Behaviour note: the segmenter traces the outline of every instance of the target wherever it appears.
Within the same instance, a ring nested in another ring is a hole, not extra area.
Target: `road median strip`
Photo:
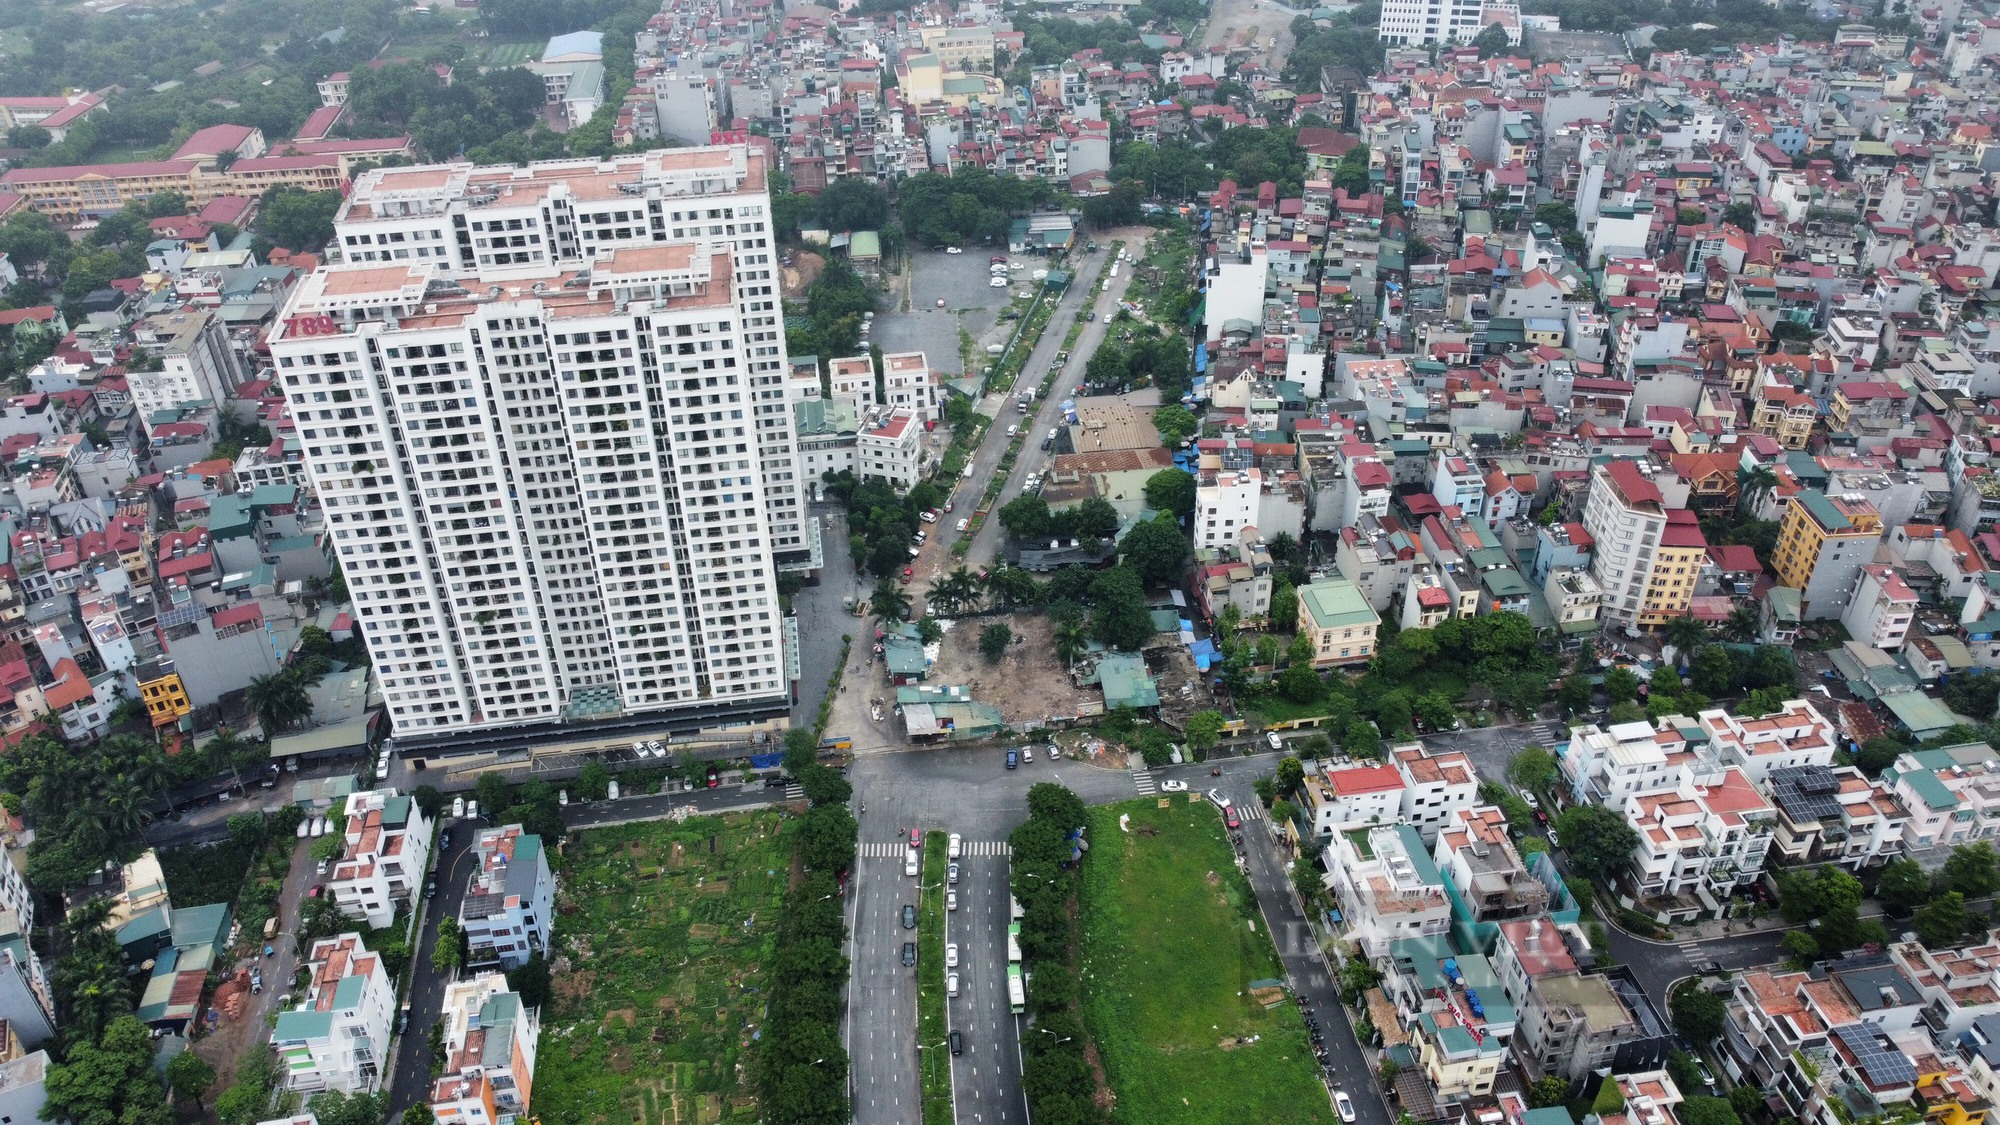
[[[948,1027],[944,958],[945,894],[948,837],[943,831],[932,831],[925,836],[919,893],[918,966],[918,1033],[924,1122],[928,1125],[952,1125],[954,1118],[951,1057],[946,1047]]]

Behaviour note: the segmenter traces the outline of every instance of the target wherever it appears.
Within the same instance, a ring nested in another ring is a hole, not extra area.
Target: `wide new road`
[[[1139,258],[1151,228],[1133,227],[1098,236],[1100,252],[1075,256],[1075,276],[1023,369],[1014,392],[1041,384],[1072,324],[1088,310],[1098,314],[1095,322],[1086,322],[1055,383],[1030,417],[1019,414],[1009,395],[974,460],[974,477],[966,483],[978,486],[979,491],[960,494],[982,497],[1009,443],[1005,433],[1008,425],[1021,424],[1028,438],[993,507],[994,512],[1018,495],[1027,474],[1043,467],[1054,454],[1042,451],[1041,443],[1048,430],[1061,424],[1060,402],[1073,397],[1082,382],[1085,367],[1110,330],[1113,316],[1132,279],[1134,262],[1126,262],[1105,293],[1093,293],[1094,285],[1115,259],[1111,244],[1119,240]],[[968,560],[987,564],[997,559],[1003,536],[997,520],[990,515],[974,537]]]
[[[960,833],[964,841],[958,912],[947,916],[947,940],[960,944],[962,995],[948,1002],[951,1026],[965,1033],[967,1053],[954,1061],[954,1089],[959,1122],[1026,1124],[1015,1020],[1007,1010],[1005,986],[1008,865],[1003,843],[1025,817],[1028,786],[1043,781],[1066,784],[1089,804],[1139,796],[1131,773],[1051,760],[1038,749],[1035,762],[1008,772],[1001,750],[944,747],[857,756],[849,774],[861,823],[861,852],[850,895],[853,968],[849,994],[847,1039],[854,1085],[854,1119],[857,1125],[902,1125],[920,1116],[915,973],[901,964],[902,943],[915,935],[901,927],[901,906],[916,902],[917,880],[902,873],[910,828]]]
[[[953,1059],[954,1097],[957,1121],[988,1123],[1026,1122],[1020,1084],[1020,1051],[1017,1041],[1024,1018],[1012,1015],[1007,988],[1006,928],[1009,922],[1010,863],[1004,838],[964,839],[958,884],[946,889],[956,892],[958,909],[946,914],[945,941],[959,946],[960,996],[948,1000],[948,1026],[964,1036],[964,1054]]]

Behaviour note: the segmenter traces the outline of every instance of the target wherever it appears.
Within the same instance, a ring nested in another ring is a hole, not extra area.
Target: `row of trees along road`
[[[840,876],[852,867],[857,850],[858,827],[847,806],[852,789],[843,777],[818,761],[816,741],[810,730],[794,729],[785,737],[785,768],[800,783],[810,803],[809,812],[786,825],[806,877],[785,895],[769,965],[768,1004],[757,1066],[758,1087],[767,1119],[819,1125],[838,1125],[850,1119],[847,1092],[849,1057],[841,1041],[841,1020],[849,963],[842,951],[847,934],[842,909]]]
[[[1106,1119],[1095,1101],[1095,1075],[1088,1060],[1087,1035],[1078,1007],[1080,993],[1077,969],[1080,937],[1074,909],[1079,880],[1077,868],[1070,863],[1069,833],[1087,824],[1087,809],[1074,792],[1056,783],[1036,783],[1028,792],[1029,819],[1010,833],[1010,890],[1023,909],[1020,943],[1025,960],[1034,972],[1026,1002],[1034,1021],[1022,1036],[1023,1085],[1035,1121],[1051,1125],[1094,1125]]]

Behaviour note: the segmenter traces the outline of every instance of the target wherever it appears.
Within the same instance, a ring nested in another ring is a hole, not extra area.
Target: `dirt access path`
[[[218,1077],[212,1093],[218,1094],[231,1084],[240,1062],[249,1050],[267,1050],[270,1031],[266,1017],[280,1009],[280,1001],[291,997],[300,959],[295,936],[300,901],[315,869],[307,841],[297,841],[279,898],[280,931],[270,944],[275,953],[269,958],[262,956],[264,945],[261,933],[244,932],[225,966],[232,971],[262,970],[263,992],[253,994],[244,986],[236,1015],[220,1012],[220,1021],[215,1030],[195,1043],[192,1049],[215,1068]],[[226,998],[233,989],[226,983],[210,998],[209,1007],[219,1009],[218,999]]]
[[[1309,14],[1310,8],[1292,8],[1271,0],[1216,0],[1203,35],[1203,46],[1213,48],[1251,47],[1254,53],[1249,57],[1275,71],[1281,71],[1295,43],[1289,29],[1296,16]]]

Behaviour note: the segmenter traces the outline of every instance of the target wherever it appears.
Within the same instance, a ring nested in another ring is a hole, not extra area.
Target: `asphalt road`
[[[451,847],[437,851],[430,869],[439,881],[437,896],[428,900],[418,923],[418,943],[413,955],[412,981],[405,998],[411,1012],[407,1028],[399,1038],[389,1067],[389,1117],[427,1098],[430,1070],[429,1029],[441,1018],[444,990],[457,978],[457,973],[439,973],[432,968],[431,959],[436,942],[438,918],[457,915],[471,874],[470,844],[479,824],[450,818],[447,809],[438,826],[439,840],[447,830],[452,834]]]
[[[1121,239],[1136,257],[1151,229],[1140,227],[1112,231],[1097,237],[1101,248],[1096,254],[1080,254],[1072,261],[1076,275],[1024,367],[1016,390],[1039,385],[1044,373],[1052,366],[1070,327],[1085,311],[1095,310],[1098,320],[1086,323],[1048,395],[1039,400],[1031,418],[1018,414],[1010,398],[1002,402],[994,425],[974,460],[974,477],[966,483],[979,486],[977,491],[960,490],[967,496],[983,496],[985,485],[997,470],[1008,443],[1006,427],[1020,422],[1029,436],[1001,492],[994,501],[993,512],[1019,495],[1028,472],[1041,468],[1053,455],[1040,449],[1041,435],[1061,423],[1060,402],[1074,396],[1090,359],[1110,331],[1110,320],[1132,279],[1131,262],[1103,295],[1093,292],[1095,283],[1115,258],[1110,244]],[[1004,535],[997,519],[989,518],[974,536],[968,559],[988,564],[998,558]]]
[[[262,990],[247,995],[238,1015],[191,1047],[217,1069],[222,1078],[217,1088],[227,1085],[247,1051],[270,1040],[266,1017],[297,1004],[300,997],[294,988],[305,953],[297,939],[298,915],[308,887],[317,881],[309,839],[297,841],[278,897],[277,912],[281,928],[270,942],[263,941],[261,932],[243,932],[241,938],[253,952],[223,967],[229,971],[252,969],[262,972]],[[263,947],[273,951],[269,957],[262,956]]]
[[[967,853],[961,860],[960,909],[947,920],[947,939],[962,946],[961,997],[947,1002],[952,1026],[966,1032],[967,1053],[954,1062],[954,1086],[960,1122],[1026,1122],[1014,1018],[1007,1010],[1005,983],[1008,868],[1003,846],[1011,831],[1027,818],[1026,791],[1036,781],[1061,782],[1092,804],[1138,796],[1132,773],[1037,756],[1035,763],[1006,771],[1003,753],[995,749],[927,748],[858,756],[849,772],[861,825],[862,854],[850,890],[851,961],[847,1040],[855,1089],[854,1116],[857,1125],[899,1125],[918,1116],[920,1081],[917,1066],[915,973],[900,964],[901,945],[915,934],[900,927],[901,904],[916,902],[916,880],[903,875],[903,857],[910,828],[960,833]]]
[[[848,544],[848,530],[845,514],[836,503],[812,504],[812,513],[822,520],[823,565],[817,584],[805,586],[791,600],[799,631],[801,677],[798,683],[798,698],[792,710],[793,725],[812,726],[834,669],[840,659],[842,635],[853,635],[858,643],[863,639],[865,622],[844,610],[841,603],[844,596],[866,596],[859,586]]]
[[[957,1120],[984,1124],[1026,1122],[1027,1115],[1020,1083],[1020,1052],[1018,1044],[1023,1019],[1011,1014],[1007,989],[1006,931],[1009,920],[1009,862],[1002,839],[967,839],[960,861],[960,881],[955,887],[959,909],[946,915],[945,941],[959,945],[960,995],[947,1000],[948,1026],[963,1033],[965,1053],[953,1060],[953,1086]]]
[[[853,1120],[859,1125],[906,1122],[921,1119],[921,1093],[917,1061],[916,970],[901,963],[902,943],[916,941],[917,930],[902,928],[902,905],[918,903],[917,880],[903,874],[907,842],[892,835],[892,824],[863,822],[860,853],[849,893],[850,970],[846,1035],[853,1089]]]
[[[1552,748],[1569,740],[1568,725],[1556,720],[1543,720],[1532,723],[1476,728],[1423,736],[1421,740],[1432,751],[1455,750],[1464,752],[1482,778],[1507,785],[1506,768],[1517,751],[1531,744]]]
[[[899,284],[891,293],[890,308],[879,311],[873,325],[874,342],[886,352],[924,351],[932,370],[946,372],[955,378],[963,374],[959,333],[961,328],[983,345],[989,339],[999,314],[1010,299],[1011,289],[990,287],[989,258],[996,252],[993,248],[975,246],[958,255],[915,248],[910,255],[913,271],[909,286],[910,310],[901,309],[903,289]],[[977,351],[974,362],[981,365],[989,361],[983,351]],[[941,297],[947,305],[941,310],[935,303]]]
[[[1218,780],[1199,765],[1148,771],[1154,779],[1179,778],[1195,792],[1207,787],[1220,788],[1239,811],[1248,878],[1294,994],[1319,1019],[1328,1056],[1322,1068],[1322,1079],[1349,1092],[1357,1115],[1357,1125],[1389,1125],[1395,1118],[1388,1110],[1366,1056],[1343,1013],[1336,979],[1291,885],[1289,849],[1272,838],[1269,820],[1254,790],[1254,779],[1275,772],[1276,756],[1224,763],[1224,776]]]

